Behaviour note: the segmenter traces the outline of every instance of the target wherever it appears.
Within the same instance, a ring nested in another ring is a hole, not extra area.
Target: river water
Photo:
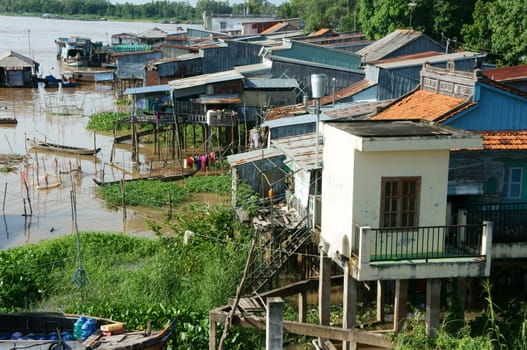
[[[29,88],[0,88],[0,118],[17,118],[17,126],[0,126],[0,155],[11,154],[28,155],[27,166],[22,163],[14,165],[14,171],[6,173],[0,171],[0,191],[3,213],[0,225],[0,249],[18,246],[75,232],[75,224],[79,231],[102,231],[121,232],[134,235],[147,235],[151,233],[145,222],[147,218],[161,223],[162,219],[160,214],[143,210],[126,209],[126,217],[119,208],[109,208],[104,201],[98,198],[93,178],[104,172],[106,180],[122,176],[122,170],[130,166],[130,153],[127,147],[118,147],[113,156],[113,165],[109,165],[113,139],[111,135],[94,134],[86,129],[89,114],[106,111],[117,111],[114,92],[110,85],[86,83],[74,88],[57,89]],[[40,75],[52,74],[56,76],[73,70],[56,59],[56,50],[55,40],[59,37],[81,36],[108,44],[112,34],[125,33],[140,33],[156,27],[170,33],[177,32],[176,27],[182,25],[135,22],[87,21],[0,16],[0,55],[9,49],[31,58],[40,64]],[[92,148],[95,144],[102,149],[95,157],[88,156],[78,157],[55,154],[28,152],[25,138],[45,139],[49,142]],[[62,183],[59,187],[42,190],[36,187],[47,173],[50,184],[58,173]],[[72,194],[76,199],[76,221],[73,217]],[[81,173],[64,174],[70,170],[80,168]]]

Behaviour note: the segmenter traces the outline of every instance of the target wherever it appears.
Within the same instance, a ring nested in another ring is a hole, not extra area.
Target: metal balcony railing
[[[473,225],[481,224],[485,220],[494,222],[493,235],[493,243],[527,242],[527,203],[522,202],[520,203],[507,203],[485,204],[466,206],[461,207],[461,211],[460,215],[465,215],[466,218],[462,219],[466,224]]]
[[[375,228],[356,227],[352,235],[352,254],[358,257],[361,254],[369,254],[369,262],[375,262],[419,259],[427,261],[431,259],[451,259],[455,258],[480,257],[484,256],[485,224],[478,225],[423,226],[419,227]],[[364,245],[366,239],[369,244]]]

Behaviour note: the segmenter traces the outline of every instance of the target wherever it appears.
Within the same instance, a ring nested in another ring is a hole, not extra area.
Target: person
[[[206,154],[202,154],[201,157],[201,170],[206,171],[207,161],[207,156]]]

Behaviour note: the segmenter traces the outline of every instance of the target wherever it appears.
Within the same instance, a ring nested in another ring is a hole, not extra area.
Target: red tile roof
[[[396,101],[381,112],[370,118],[373,119],[394,120],[401,119],[422,119],[432,121],[440,118],[454,109],[463,106],[466,101],[464,99],[438,94],[424,90],[417,90]]]
[[[481,132],[483,139],[483,148],[486,150],[527,150],[527,130],[510,130],[506,131],[485,131]]]

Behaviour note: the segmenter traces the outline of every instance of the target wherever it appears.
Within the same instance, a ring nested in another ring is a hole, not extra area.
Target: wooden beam
[[[388,348],[392,348],[393,345],[386,335],[378,332],[371,332],[358,329],[345,329],[338,327],[327,326],[291,321],[283,321],[284,331],[292,334],[303,335],[316,338],[319,337],[332,340],[354,342],[374,346]],[[232,324],[244,327],[265,330],[265,325],[266,321],[265,317],[258,317],[254,315],[248,315],[244,316],[237,314],[232,318]],[[227,313],[216,309],[210,312],[210,321],[221,323],[225,320]]]

